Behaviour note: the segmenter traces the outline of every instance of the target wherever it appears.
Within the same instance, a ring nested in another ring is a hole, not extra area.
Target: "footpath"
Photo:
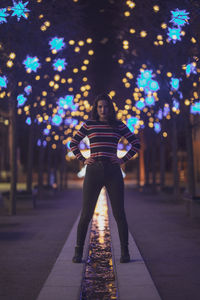
[[[142,193],[129,186],[125,190],[125,206],[129,228],[129,233],[131,260],[130,264],[119,264],[119,241],[115,222],[110,209],[111,229],[117,275],[119,294],[119,299],[155,300],[159,299],[168,300],[198,300],[200,293],[200,212],[200,205],[195,205],[195,217],[187,216],[184,202],[174,202],[170,195],[152,195]],[[0,300],[35,300],[42,296],[41,292],[49,279],[53,280],[53,285],[60,285],[59,292],[53,295],[51,299],[61,300],[62,288],[63,283],[57,280],[65,280],[64,285],[68,279],[62,275],[66,273],[67,268],[63,267],[63,261],[71,263],[71,258],[74,248],[74,239],[78,219],[81,207],[81,184],[79,188],[74,185],[66,191],[39,201],[36,209],[20,209],[16,216],[6,216],[0,208],[0,241],[1,245],[0,268]],[[57,271],[62,272],[61,277],[49,277],[56,265],[58,267]],[[73,264],[75,272],[80,273],[82,266]],[[127,280],[127,284],[120,287],[120,283]],[[73,277],[68,269],[68,278]],[[135,291],[132,295],[130,288]],[[46,299],[50,300],[48,293]],[[87,254],[85,249],[85,259]]]

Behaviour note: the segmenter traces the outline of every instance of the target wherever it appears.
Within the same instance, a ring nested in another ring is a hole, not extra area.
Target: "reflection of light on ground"
[[[105,189],[103,188],[100,194],[96,205],[95,210],[93,217],[94,223],[95,221],[99,232],[99,243],[101,244],[105,243],[104,242],[105,219],[107,218],[107,213],[108,209],[107,205]]]
[[[97,202],[93,216],[91,230],[90,234],[89,249],[89,253],[88,258],[86,264],[85,273],[82,284],[81,293],[81,300],[92,299],[117,299],[117,288],[116,288],[114,268],[112,258],[111,238],[110,233],[107,201],[106,188],[104,187],[101,191]]]

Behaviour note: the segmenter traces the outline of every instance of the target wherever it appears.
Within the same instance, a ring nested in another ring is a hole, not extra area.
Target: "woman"
[[[77,242],[74,256],[72,260],[74,263],[78,263],[82,262],[82,258],[84,243],[89,223],[93,215],[97,200],[102,187],[105,186],[108,193],[112,208],[113,214],[117,223],[121,248],[121,254],[120,263],[130,262],[130,257],[128,247],[128,227],[124,207],[124,183],[120,165],[127,161],[138,152],[140,147],[138,138],[134,135],[122,121],[116,119],[116,114],[111,98],[106,94],[101,94],[95,99],[91,115],[91,119],[85,122],[80,129],[72,139],[70,145],[70,147],[76,158],[80,160],[87,166],[83,186],[83,203],[81,215],[78,226],[77,233]],[[117,145],[122,136],[126,138],[132,146],[125,156],[121,159],[117,157]],[[80,142],[85,136],[88,136],[90,143],[91,156],[87,159],[84,158],[81,153],[78,146]]]

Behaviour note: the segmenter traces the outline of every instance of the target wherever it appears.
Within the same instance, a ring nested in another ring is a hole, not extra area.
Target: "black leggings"
[[[128,246],[128,227],[124,207],[124,182],[121,170],[119,164],[110,162],[95,161],[95,162],[86,166],[86,172],[83,185],[83,203],[81,215],[78,226],[77,231],[77,246],[84,246],[84,243],[89,223],[93,215],[97,200],[101,190],[104,185],[108,193],[111,204],[114,217],[117,223],[119,236],[120,240],[121,246]]]

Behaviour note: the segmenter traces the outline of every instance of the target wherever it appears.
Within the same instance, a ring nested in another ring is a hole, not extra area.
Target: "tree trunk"
[[[39,149],[39,159],[38,174],[38,197],[40,200],[42,195],[43,179],[43,174],[44,152],[44,147],[41,145]]]
[[[172,121],[172,156],[173,174],[173,187],[174,195],[176,200],[179,200],[180,196],[179,181],[178,164],[178,157],[177,153],[178,151],[177,134],[177,129],[176,118],[173,114]]]
[[[152,190],[154,194],[156,191],[156,137],[153,133],[152,138],[153,144],[151,153],[151,157],[152,171]]]
[[[16,213],[16,194],[17,174],[17,148],[16,143],[17,139],[16,134],[17,136],[17,131],[16,124],[17,126],[16,117],[16,102],[14,96],[13,96],[9,98],[10,121],[9,125],[10,137],[10,143],[11,141],[10,148],[10,168],[11,176],[10,183],[11,181],[10,191],[9,206],[8,211],[9,209],[9,215],[15,215]]]
[[[162,191],[164,189],[165,185],[165,172],[166,168],[165,151],[165,146],[164,139],[165,138],[161,137],[160,150],[160,190]]]
[[[192,125],[190,121],[190,113],[188,109],[186,112],[185,118],[186,134],[187,158],[187,176],[188,190],[189,192],[192,196],[193,198],[195,195],[195,180],[194,169],[193,150],[192,131]]]
[[[32,177],[33,161],[33,157],[34,139],[34,123],[32,122],[30,126],[29,135],[28,148],[28,152],[27,169],[27,177],[26,188],[27,192],[32,192]]]

